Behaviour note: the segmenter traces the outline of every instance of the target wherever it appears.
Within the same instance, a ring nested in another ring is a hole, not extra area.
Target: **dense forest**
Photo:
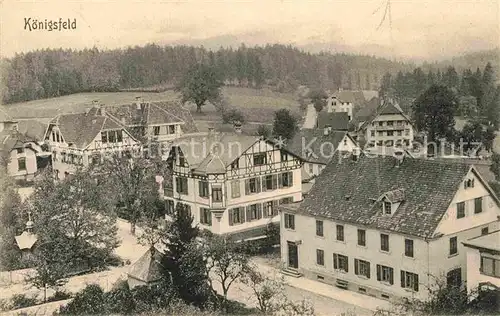
[[[151,44],[143,47],[130,47],[125,49],[101,50],[96,48],[80,50],[46,49],[16,55],[9,59],[2,60],[1,66],[3,82],[1,94],[3,103],[11,103],[58,96],[81,92],[108,91],[143,88],[168,88],[177,84],[190,67],[198,62],[212,64],[220,73],[226,85],[230,85],[259,88],[264,85],[281,92],[294,91],[297,86],[302,85],[327,89],[349,89],[378,90],[383,76],[386,72],[394,74],[410,71],[415,68],[415,64],[399,62],[371,56],[326,53],[312,54],[290,46],[278,45],[269,45],[258,47],[221,48],[215,52],[202,47],[184,46],[161,46]],[[421,67],[425,70],[442,66],[441,64],[425,64]]]
[[[271,45],[250,48],[243,45],[236,49],[222,48],[216,51],[207,50],[202,47],[182,46],[160,46],[152,44],[140,47],[112,50],[85,49],[80,51],[56,49],[49,49],[20,54],[2,62],[5,81],[3,94],[3,103],[10,103],[59,96],[78,92],[99,91],[116,91],[121,89],[142,88],[156,86],[168,87],[176,84],[193,64],[202,62],[214,65],[224,78],[226,85],[232,85],[252,87],[269,86],[279,91],[292,91],[299,85],[319,86],[329,89],[335,89],[342,87],[348,89],[378,89],[380,79],[386,71],[394,72],[411,69],[410,65],[375,57],[325,53],[313,54],[301,51],[291,46]]]

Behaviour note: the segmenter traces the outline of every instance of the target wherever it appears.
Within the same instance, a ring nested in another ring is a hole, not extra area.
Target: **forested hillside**
[[[250,48],[243,45],[236,49],[224,48],[214,51],[192,46],[160,46],[152,44],[143,47],[109,50],[87,49],[79,51],[56,49],[41,50],[17,55],[12,58],[2,60],[2,103],[11,103],[58,96],[81,92],[114,91],[129,89],[156,87],[166,88],[174,86],[193,64],[202,62],[215,65],[225,80],[226,85],[260,88],[263,84],[281,92],[294,91],[297,86],[304,85],[333,89],[339,88],[350,89],[377,90],[384,74],[388,72],[395,75],[399,72],[412,71],[416,65],[409,63],[397,62],[371,56],[323,53],[313,54],[305,52],[291,46],[271,45]],[[462,57],[462,65],[479,59],[483,68],[485,59],[491,59],[494,54],[490,52],[476,57]],[[424,71],[445,67],[445,63],[421,65]],[[497,68],[497,61],[493,60],[493,68]],[[461,72],[462,67],[456,69]]]
[[[18,55],[2,62],[5,81],[3,94],[3,103],[10,103],[64,95],[79,92],[105,91],[156,86],[168,87],[174,85],[193,64],[201,62],[214,64],[224,78],[227,85],[251,87],[269,86],[279,91],[292,91],[299,85],[320,86],[331,89],[342,87],[346,89],[378,89],[380,79],[386,71],[394,72],[411,69],[411,65],[391,61],[376,57],[341,54],[310,54],[290,46],[276,45],[250,48],[242,46],[237,49],[220,49],[216,51],[210,51],[201,47],[181,46],[160,46],[151,44],[144,47],[137,47],[120,50],[108,50],[88,49],[80,51],[58,49],[42,50]]]

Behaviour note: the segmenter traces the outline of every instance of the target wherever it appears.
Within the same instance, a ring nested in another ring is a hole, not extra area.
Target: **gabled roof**
[[[468,240],[465,242],[463,242],[464,245],[472,248],[492,250],[500,253],[500,230],[498,230],[488,234],[479,236]]]
[[[343,159],[337,153],[331,161],[317,178],[315,184],[301,204],[297,211],[302,214],[370,227],[385,231],[392,231],[423,238],[432,237],[443,216],[447,211],[449,206],[464,178],[471,169],[469,165],[411,158],[407,157],[398,166],[394,157],[379,156],[375,157],[360,156],[356,162],[350,158]],[[397,211],[390,217],[380,216],[375,202],[382,195],[392,191],[391,195],[396,195],[397,190],[404,191],[404,197]]]
[[[359,104],[366,101],[363,93],[362,91],[342,90],[343,91],[338,91],[333,94],[334,98],[335,97],[342,102],[349,102],[355,104]]]
[[[381,105],[368,117],[366,119],[363,123],[363,124],[358,128],[363,129],[369,124],[377,117],[380,115],[388,115],[399,114],[403,116],[409,121],[411,121],[410,120],[398,105],[391,102],[385,102]]]
[[[325,135],[323,129],[302,129],[286,144],[285,148],[296,155],[309,162],[320,163],[324,164],[328,163],[336,151],[340,143],[346,136],[349,137],[346,131],[330,131],[328,135]],[[307,152],[307,148],[311,150],[311,153]]]
[[[392,203],[399,203],[403,201],[404,201],[405,198],[404,189],[396,189],[387,192],[383,194],[383,197],[387,200]]]
[[[89,145],[102,130],[109,129],[124,129],[126,127],[106,115],[101,115],[98,108],[93,107],[86,113],[61,114],[55,117],[49,124],[56,125],[59,129],[65,142],[69,144],[74,144],[75,147],[84,149]]]
[[[128,273],[128,276],[147,283],[155,282],[160,280],[162,276],[161,271],[162,270],[161,259],[162,255],[160,251],[156,249],[154,250],[154,254],[152,254],[152,250],[150,249],[135,262],[131,267]]]
[[[15,237],[16,242],[20,250],[31,249],[38,239],[36,235],[30,232],[25,231],[20,235]]]
[[[331,112],[333,113],[320,112],[318,116],[318,128],[322,129],[328,126],[332,128],[332,130],[336,130],[347,131],[349,124],[349,117],[347,112]]]
[[[353,115],[353,124],[354,122],[357,128],[359,124],[360,123],[367,121],[374,113],[376,113],[377,108],[381,105],[381,102],[379,98],[374,97],[368,101],[363,103],[356,107],[354,112]]]
[[[16,131],[2,131],[0,134],[0,150],[2,151],[9,152],[16,148],[20,148],[25,147],[24,143],[36,142],[35,139],[25,134],[20,133]],[[30,148],[35,150],[32,147]]]

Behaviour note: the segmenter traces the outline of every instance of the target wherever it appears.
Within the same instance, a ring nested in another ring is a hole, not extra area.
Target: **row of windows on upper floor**
[[[282,188],[288,188],[293,186],[293,172],[286,172],[260,177],[255,177],[244,180],[245,188],[245,195],[249,195],[267,191],[271,191]],[[184,177],[176,177],[175,182],[176,192],[182,194],[187,195],[189,194],[188,183],[188,178]],[[198,196],[204,198],[209,198],[209,182],[201,180],[198,183]],[[240,185],[241,180],[236,179],[230,182],[231,192],[231,198],[241,198]],[[223,197],[222,192],[222,187],[212,187],[212,200],[216,202],[221,202]]]
[[[410,258],[414,258],[414,241],[411,239],[404,238],[405,244],[404,255]],[[384,233],[380,233],[380,250],[383,252],[389,252],[390,248],[389,235]],[[284,213],[284,229],[295,230],[295,215]],[[357,229],[357,245],[364,247],[367,247],[366,230],[362,229]],[[449,238],[449,255],[452,256],[458,254],[458,240],[456,236]],[[345,238],[344,225],[336,224],[336,241],[345,242]],[[324,224],[322,220],[316,220],[316,236],[320,237],[324,237]],[[488,234],[488,227],[481,228],[481,235],[485,235]]]
[[[392,130],[386,131],[377,131],[371,130],[370,133],[371,137],[380,136],[403,136],[403,131],[400,130],[396,131],[390,131]],[[404,134],[404,136],[410,136],[410,131],[409,129],[405,129]]]
[[[409,122],[404,120],[388,120],[386,121],[382,121],[372,122],[371,126],[381,126],[379,127],[386,126],[405,126],[409,125]]]
[[[253,165],[256,166],[261,166],[270,163],[270,161],[268,161],[268,156],[266,152],[260,152],[262,153],[257,153],[253,154],[252,159]],[[182,167],[186,167],[187,166],[187,162],[185,158],[182,154],[180,154],[177,161],[177,165]],[[240,158],[237,158],[232,162],[230,166],[231,170],[235,170],[240,168]],[[280,154],[280,161],[287,161],[289,160],[289,156],[287,152],[281,149]]]
[[[401,270],[400,275],[400,281],[401,287],[418,292],[419,290],[419,278],[418,274],[409,271]],[[377,281],[378,281],[387,285],[394,285],[394,268],[376,263],[376,271]],[[354,258],[354,274],[366,279],[371,279],[371,263],[365,260]],[[333,270],[344,273],[349,273],[349,257],[338,253],[333,253]],[[316,265],[325,267],[325,257],[324,250],[320,249],[316,249]]]
[[[162,129],[165,129],[166,134],[174,134],[176,133],[175,129],[175,125],[168,125],[164,127],[160,126],[154,126],[153,129],[153,135],[156,136],[160,135]]]
[[[262,218],[271,218],[278,215],[278,205],[292,203],[294,199],[291,197],[287,197],[276,200],[272,200],[261,203],[255,203],[250,205],[237,207],[236,208],[228,209],[228,220],[230,226],[258,220]],[[208,226],[212,226],[212,217],[210,209],[205,207],[199,207],[199,220],[201,224]],[[172,215],[175,210],[174,201],[169,199],[165,200],[166,206],[166,215]],[[177,202],[183,205],[185,210],[192,216],[191,207],[188,203]]]
[[[466,203],[467,202],[463,201],[462,202],[458,202],[456,205],[456,218],[458,219],[466,217]],[[478,197],[473,200],[474,202],[474,214],[478,214],[483,212],[483,197]]]

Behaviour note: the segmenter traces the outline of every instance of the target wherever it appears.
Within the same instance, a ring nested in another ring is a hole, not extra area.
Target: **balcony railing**
[[[399,125],[387,126],[388,125],[382,126],[378,126],[378,125],[373,128],[378,131],[393,130],[403,130],[407,127],[403,125]]]

